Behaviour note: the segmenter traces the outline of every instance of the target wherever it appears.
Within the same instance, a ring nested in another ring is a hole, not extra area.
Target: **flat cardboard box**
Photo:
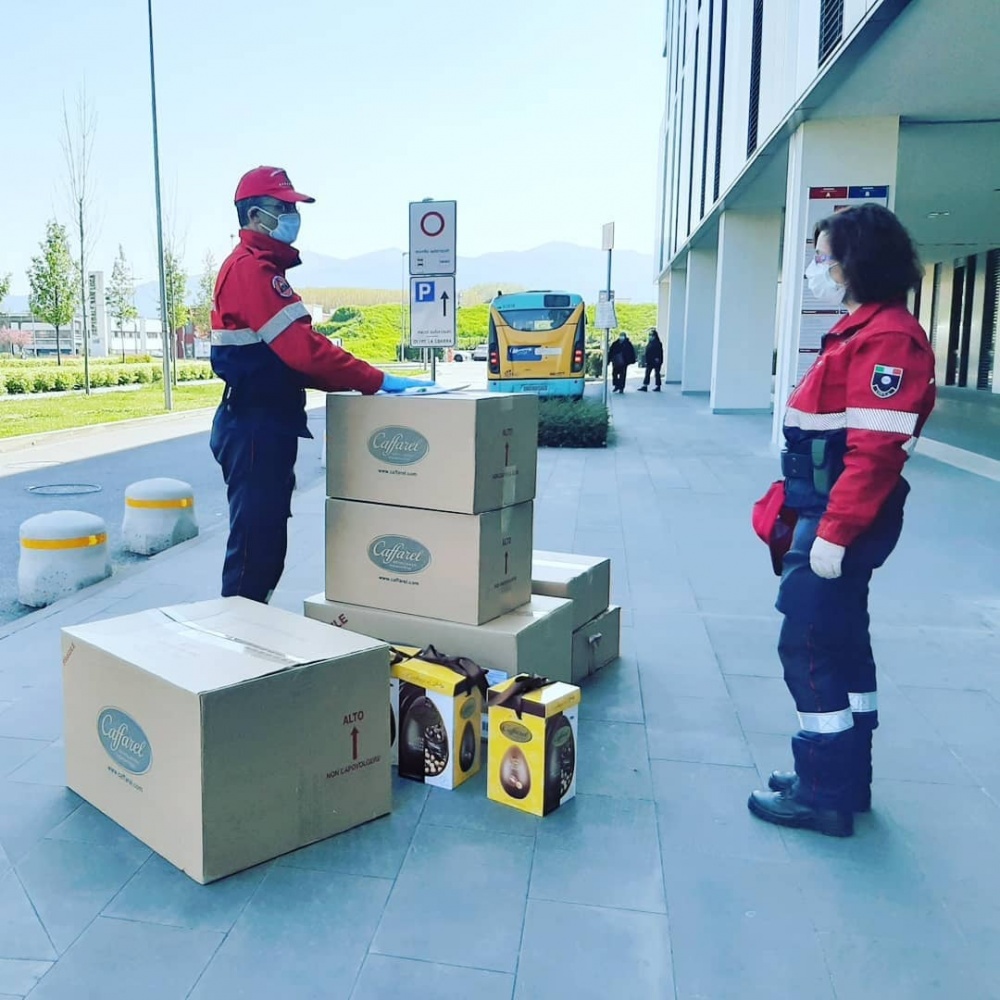
[[[489,735],[487,773],[487,795],[492,800],[540,816],[548,815],[575,796],[577,780],[578,709],[581,698],[579,687],[559,682],[520,694],[511,699],[512,688],[531,680],[521,674],[489,689],[488,696]]]
[[[574,600],[574,629],[579,629],[608,608],[610,601],[610,559],[606,558],[538,550],[532,553],[532,594],[569,599]]]
[[[326,500],[326,597],[330,600],[475,625],[480,625],[519,607],[531,600],[531,550],[533,522],[533,502],[475,515],[451,513],[335,499]]]
[[[469,514],[475,514],[533,500],[536,492],[538,396],[473,392],[459,392],[425,397],[362,396],[331,393],[327,398],[327,493],[330,497]]]
[[[482,672],[480,684],[469,674],[427,658],[431,652],[413,647],[393,647],[394,654],[403,654],[401,658],[394,657],[391,669],[393,681],[392,704],[398,720],[397,760],[399,776],[451,791],[479,772],[481,765],[481,723],[485,707],[486,675]]]
[[[575,631],[573,635],[572,679],[575,683],[609,664],[620,656],[620,630],[621,608],[613,605],[603,613]]]
[[[157,609],[62,630],[67,785],[197,882],[210,882],[384,815],[392,809],[389,746],[389,647],[351,632],[331,630],[298,616],[238,597]]]
[[[488,671],[500,671],[506,676],[522,673],[542,673],[554,680],[570,681],[572,671],[572,603],[558,598],[533,597],[529,603],[484,625],[476,626],[325,600],[323,594],[318,594],[304,601],[304,612],[307,617],[399,646],[434,647],[448,656],[466,656]]]

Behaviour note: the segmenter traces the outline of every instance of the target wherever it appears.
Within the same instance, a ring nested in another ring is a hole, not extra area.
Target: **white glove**
[[[821,578],[830,580],[840,578],[842,570],[842,562],[845,552],[845,547],[830,542],[817,535],[811,548],[810,555],[810,565],[813,572]]]

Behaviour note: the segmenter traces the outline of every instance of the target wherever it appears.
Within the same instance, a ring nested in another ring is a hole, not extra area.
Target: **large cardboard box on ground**
[[[198,882],[207,883],[388,813],[391,807],[389,747],[389,647],[348,631],[334,631],[302,617],[236,597],[154,610],[62,630],[67,782],[69,787]]]
[[[372,397],[332,394],[327,397],[327,495],[332,497],[471,514],[534,500],[536,487],[538,416],[538,396],[473,392],[420,397]]]
[[[620,656],[620,629],[621,609],[617,606],[612,606],[582,627],[574,631],[573,640],[572,679],[575,683],[609,664]]]
[[[577,773],[577,723],[581,693],[578,687],[559,682],[547,684],[535,690],[530,688],[538,679],[519,675],[490,688],[488,694],[489,730],[487,777],[487,794],[490,799],[539,816],[547,815],[575,796]]]
[[[489,621],[531,600],[531,551],[533,524],[533,502],[475,515],[459,514],[334,499],[326,500],[326,597],[331,600],[476,625]]]
[[[572,602],[555,598],[533,597],[529,603],[486,624],[476,626],[325,600],[322,593],[305,600],[304,611],[308,617],[400,646],[424,647],[430,644],[446,655],[467,657],[488,671],[497,671],[509,676],[519,673],[542,673],[556,680],[569,681],[571,677],[572,651]]]
[[[533,552],[532,567],[532,594],[571,599],[574,603],[574,629],[578,629],[606,610],[610,602],[610,560],[606,558],[538,550]]]
[[[444,657],[436,649],[394,646],[391,671],[393,680],[392,704],[398,724],[397,759],[399,776],[449,790],[457,787],[480,771],[481,763],[481,722],[485,710],[486,674],[471,661]]]

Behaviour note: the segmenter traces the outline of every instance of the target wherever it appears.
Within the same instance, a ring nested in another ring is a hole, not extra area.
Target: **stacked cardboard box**
[[[327,445],[326,591],[304,603],[307,616],[400,646],[436,649],[449,656],[470,658],[498,679],[525,671],[570,680],[573,630],[572,605],[568,599],[533,598],[531,591],[533,508],[536,484],[538,401],[534,395],[511,396],[476,392],[422,397],[369,398],[344,395],[328,396]],[[398,733],[424,731],[398,718]],[[398,761],[408,754],[398,746]]]
[[[569,677],[553,676],[555,680],[569,680],[576,683],[615,660],[620,653],[620,608],[610,604],[610,559],[544,551],[534,551],[532,565],[532,590],[535,595],[572,600],[573,626],[571,673]]]

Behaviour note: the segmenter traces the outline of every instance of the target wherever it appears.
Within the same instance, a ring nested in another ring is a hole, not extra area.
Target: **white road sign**
[[[456,271],[456,201],[428,201],[410,203],[409,232],[409,267],[411,275],[454,275]]]
[[[599,294],[599,300],[596,307],[595,316],[595,328],[602,329],[615,329],[618,325],[614,303],[615,295],[614,291],[601,290]]]
[[[412,276],[410,283],[410,344],[414,347],[454,347],[456,343],[456,317],[455,278],[450,276],[430,276],[425,278]]]

